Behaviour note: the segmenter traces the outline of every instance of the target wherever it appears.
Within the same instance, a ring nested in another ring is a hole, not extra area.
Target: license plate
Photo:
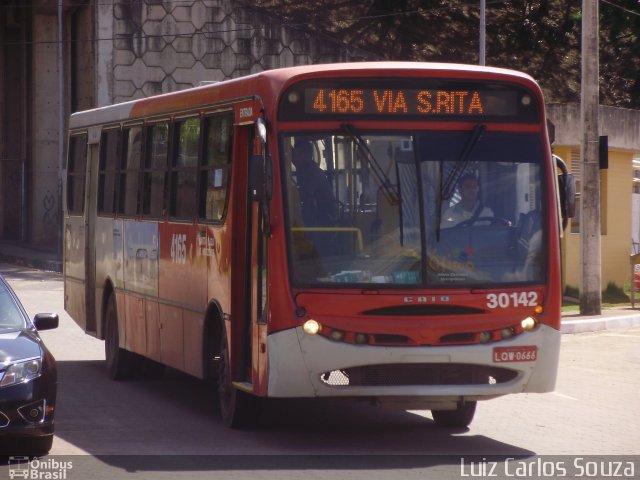
[[[533,345],[533,346],[502,347],[493,347],[493,359],[494,363],[517,362],[529,362],[537,360],[537,346]]]

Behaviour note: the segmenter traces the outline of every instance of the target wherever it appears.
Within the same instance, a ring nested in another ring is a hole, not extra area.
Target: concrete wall
[[[57,17],[53,15],[36,15],[32,18],[33,38],[31,88],[32,96],[31,115],[32,121],[31,164],[28,180],[28,190],[30,210],[29,220],[30,224],[30,241],[35,244],[44,245],[56,245],[60,220],[60,205],[58,197],[58,145],[59,119],[59,95],[57,47]]]
[[[102,35],[110,35],[115,38],[111,49],[101,46],[98,52],[97,93],[98,106],[197,86],[201,81],[219,81],[265,70],[301,64],[336,62],[373,58],[373,55],[357,51],[328,38],[312,35],[308,32],[285,27],[276,19],[231,0],[202,0],[190,2],[138,2],[97,5],[97,31]]]
[[[223,80],[267,69],[300,64],[357,60],[374,57],[364,52],[358,52],[333,40],[282,26],[278,20],[231,0],[196,0],[190,1],[125,0],[116,2],[92,2],[67,8],[64,19],[65,39],[65,96],[67,105],[59,105],[57,10],[55,4],[30,10],[19,7],[7,9],[7,15],[0,24],[0,37],[9,47],[0,46],[0,195],[0,239],[21,241],[45,247],[56,247],[62,200],[59,196],[59,132],[66,127],[60,120],[61,107],[66,118],[70,112],[191,87],[204,80]]]
[[[607,135],[609,139],[609,148],[613,149],[640,152],[640,111],[604,106],[600,106],[599,114],[600,135]],[[556,127],[556,145],[580,145],[582,141],[580,104],[549,104],[547,108],[547,115]]]

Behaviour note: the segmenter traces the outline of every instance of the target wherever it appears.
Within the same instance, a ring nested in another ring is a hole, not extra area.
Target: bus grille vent
[[[320,377],[322,382],[328,385],[337,387],[356,386],[403,386],[436,385],[477,385],[498,384],[510,381],[516,377],[519,373],[509,369],[469,364],[450,364],[392,364],[363,366],[325,372]]]

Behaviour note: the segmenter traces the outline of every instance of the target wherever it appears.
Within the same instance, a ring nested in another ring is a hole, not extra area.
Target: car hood
[[[0,333],[0,368],[3,363],[27,358],[40,357],[42,353],[39,340],[34,334],[26,330]]]

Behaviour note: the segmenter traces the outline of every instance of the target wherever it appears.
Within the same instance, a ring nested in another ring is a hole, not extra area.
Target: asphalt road
[[[174,371],[168,371],[162,379],[150,381],[113,382],[105,378],[103,343],[83,333],[63,310],[63,284],[60,275],[0,264],[0,269],[21,298],[29,314],[54,311],[61,313],[61,325],[57,330],[42,332],[42,337],[58,361],[59,383],[56,435],[51,455],[45,459],[74,462],[64,478],[286,478],[395,478],[458,478],[472,475],[469,464],[481,467],[488,461],[497,461],[500,469],[507,458],[514,457],[528,462],[549,456],[634,455],[640,453],[640,328],[564,335],[557,389],[554,393],[513,395],[480,403],[473,423],[468,431],[436,429],[428,411],[390,411],[359,402],[281,400],[268,402],[260,428],[253,431],[228,430],[220,424],[214,386]],[[635,456],[635,475],[640,475],[640,464]],[[56,469],[56,463],[37,467]]]

